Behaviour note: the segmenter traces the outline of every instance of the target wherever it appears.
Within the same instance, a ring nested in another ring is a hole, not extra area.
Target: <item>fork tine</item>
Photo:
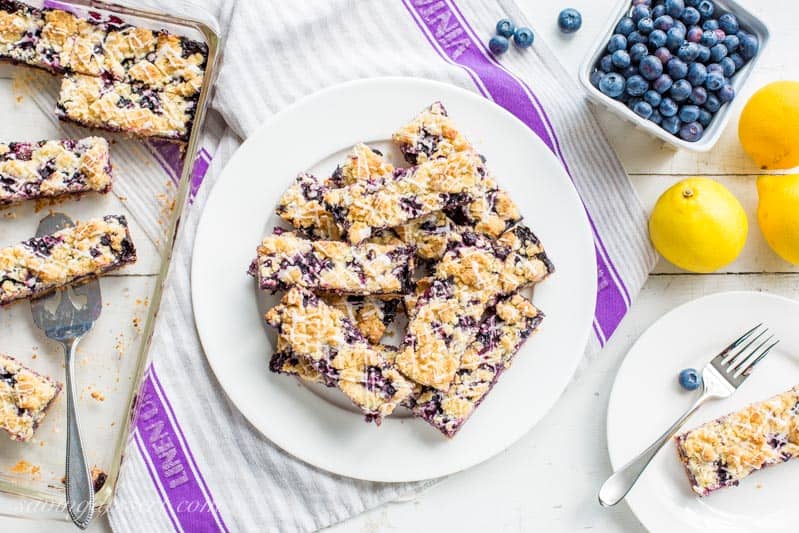
[[[781,341],[776,340],[764,349],[753,361],[749,362],[735,373],[733,377],[747,376],[750,374],[754,367],[756,365],[765,358],[768,353]]]
[[[722,365],[731,364],[735,362],[735,360],[763,335],[768,332],[768,328],[766,328],[753,338],[745,345],[736,351],[730,350],[730,353],[723,358],[720,363]],[[746,338],[741,337],[745,340],[754,330],[754,329],[746,334]],[[761,324],[756,327],[759,327],[763,324]]]
[[[765,339],[752,349],[743,354],[732,362],[728,368],[728,372],[733,372],[741,368],[745,367],[745,363],[759,352],[759,350],[774,338],[774,335],[771,335]]]

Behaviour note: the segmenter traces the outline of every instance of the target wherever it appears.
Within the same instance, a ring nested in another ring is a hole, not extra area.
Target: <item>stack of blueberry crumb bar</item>
[[[525,224],[515,203],[490,172],[485,160],[462,134],[440,102],[435,102],[395,132],[391,139],[409,166],[395,168],[379,150],[359,143],[329,176],[320,177],[301,172],[280,199],[275,213],[291,228],[277,228],[260,243],[249,271],[262,291],[286,291],[279,304],[268,311],[265,318],[278,334],[270,362],[271,371],[340,390],[369,420],[378,424],[401,406],[451,439],[455,436],[496,384],[526,340],[536,331],[545,316],[522,291],[546,279],[555,269],[538,238]],[[397,315],[404,315],[404,332],[391,340],[388,329]]]

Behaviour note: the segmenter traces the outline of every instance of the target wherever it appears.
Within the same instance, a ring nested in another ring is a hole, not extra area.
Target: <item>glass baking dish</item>
[[[112,501],[132,422],[136,395],[145,371],[150,343],[179,221],[191,189],[205,112],[221,49],[218,32],[206,23],[97,1],[78,0],[40,1],[25,2],[35,7],[57,7],[104,20],[113,16],[140,27],[163,29],[208,44],[208,63],[189,140],[185,145],[140,140],[59,121],[54,114],[60,78],[22,65],[0,64],[0,138],[4,141],[29,141],[99,135],[109,139],[114,173],[113,191],[105,195],[92,193],[81,198],[21,204],[0,210],[0,246],[11,245],[34,236],[40,219],[52,212],[62,212],[78,221],[109,214],[125,214],[139,256],[136,264],[100,279],[104,311],[81,343],[76,364],[79,415],[88,464],[108,476],[96,495],[96,512],[103,513]],[[31,443],[14,442],[0,431],[0,491],[29,499],[1,498],[0,515],[50,517],[62,517],[65,502],[64,477],[66,423],[64,392],[54,402]],[[59,346],[45,337],[33,323],[28,302],[20,302],[0,310],[0,353],[10,355],[38,372],[64,382],[64,358]]]

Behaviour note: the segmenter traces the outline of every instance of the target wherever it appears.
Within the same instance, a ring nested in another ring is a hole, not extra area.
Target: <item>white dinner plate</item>
[[[700,298],[674,309],[651,326],[637,341],[627,355],[617,375],[609,401],[607,427],[609,453],[614,470],[622,466],[654,440],[696,399],[698,393],[683,390],[678,383],[678,374],[682,369],[692,367],[699,370],[726,345],[759,322],[763,322],[781,342],[757,367],[749,379],[730,398],[705,404],[685,426],[685,430],[788,390],[799,382],[799,302],[782,297],[756,292],[727,292]],[[702,499],[693,493],[673,443],[669,443],[654,459],[626,500],[642,524],[654,533],[709,533],[796,532],[799,524],[799,507],[796,503],[799,474],[799,461],[778,465],[752,475],[736,487],[722,489]]]
[[[410,78],[385,78],[359,81],[333,87],[306,98],[273,117],[241,146],[223,171],[207,202],[196,238],[192,269],[192,292],[196,323],[208,361],[230,399],[253,425],[280,448],[315,466],[345,476],[368,480],[398,482],[438,477],[468,468],[502,451],[531,429],[551,407],[569,381],[583,353],[591,328],[597,286],[594,246],[585,211],[574,188],[559,162],[527,127],[502,108],[470,92],[445,84]],[[525,220],[543,242],[558,271],[536,288],[534,302],[547,314],[539,333],[525,344],[512,367],[456,437],[449,441],[432,427],[401,412],[384,420],[380,428],[368,423],[335,391],[302,384],[292,378],[270,373],[267,363],[273,350],[274,336],[261,317],[277,297],[260,294],[246,272],[260,241],[279,221],[274,212],[278,199],[300,170],[328,176],[355,143],[362,141],[381,148],[398,165],[402,164],[397,150],[388,143],[391,133],[437,99],[442,101],[463,132],[486,158],[493,173],[519,206]]]

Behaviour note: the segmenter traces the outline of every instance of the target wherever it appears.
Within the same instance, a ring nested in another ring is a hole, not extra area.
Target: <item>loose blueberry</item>
[[[649,7],[643,4],[639,4],[634,6],[631,12],[631,16],[634,22],[638,23],[642,19],[647,17],[651,17],[651,11]]]
[[[592,71],[592,72],[590,76],[590,82],[594,87],[599,88],[599,84],[604,74],[602,71],[597,69],[597,70]]]
[[[713,3],[709,0],[701,0],[696,7],[700,14],[703,18],[708,19],[712,17],[715,8]]]
[[[729,78],[733,76],[736,70],[736,66],[734,61],[729,57],[725,57],[720,60],[719,64],[722,68],[722,72],[725,77]]]
[[[739,30],[739,24],[737,18],[732,13],[726,13],[721,15],[718,19],[719,24],[720,28],[728,34],[736,34]]]
[[[708,73],[715,72],[722,73],[723,75],[723,67],[718,63],[712,63],[708,65],[707,66],[707,71]]]
[[[612,98],[617,98],[625,91],[625,80],[619,73],[612,72],[603,76],[599,84],[599,88],[601,92]]]
[[[663,66],[660,59],[650,54],[642,59],[639,66],[639,70],[642,76],[648,80],[654,80],[663,74]]]
[[[640,43],[646,45],[648,42],[648,36],[644,35],[638,31],[632,31],[627,37],[627,41],[629,45]]]
[[[698,45],[699,53],[697,57],[697,61],[704,63],[708,63],[710,56],[710,49],[702,44]]]
[[[664,67],[666,66],[673,57],[672,53],[665,47],[661,47],[654,52],[654,56],[658,58],[661,62]]]
[[[614,33],[623,35],[627,36],[636,29],[636,25],[632,18],[628,17],[623,17],[617,24],[615,28]]]
[[[675,18],[679,18],[682,15],[685,8],[684,0],[665,0],[664,4],[667,14]]]
[[[599,69],[605,73],[609,73],[615,71],[612,62],[612,54],[607,54],[600,59],[599,64]]]
[[[745,64],[746,62],[742,56],[739,53],[735,52],[737,53],[733,53],[728,57],[734,62],[736,69],[736,70],[740,70]]]
[[[721,102],[725,103],[729,102],[733,100],[735,96],[735,91],[732,85],[726,82],[717,92],[718,97]]]
[[[612,64],[616,67],[620,69],[624,69],[630,66],[631,62],[630,56],[628,52],[624,50],[616,50],[611,56],[612,60]]]
[[[651,16],[654,20],[666,14],[665,6],[663,4],[659,4],[652,8],[651,12]]]
[[[708,31],[712,31],[720,28],[718,21],[715,19],[708,19],[710,20],[705,20],[702,24],[702,29]]]
[[[723,74],[714,70],[708,73],[705,83],[706,88],[710,91],[717,91],[724,85],[725,81]]]
[[[650,89],[645,93],[643,97],[645,102],[649,103],[653,108],[657,108],[660,104],[662,100],[661,94],[654,90]]]
[[[688,42],[680,46],[677,52],[678,57],[682,60],[686,62],[691,62],[696,60],[699,55],[700,51],[699,47],[696,43]]]
[[[686,41],[694,43],[699,43],[702,37],[703,31],[700,27],[694,26],[687,31],[686,37]]]
[[[674,19],[668,15],[664,15],[659,17],[654,20],[654,27],[665,32],[672,28],[674,24]]]
[[[704,84],[707,77],[707,71],[706,66],[702,64],[697,62],[693,62],[688,67],[688,72],[686,78],[691,84],[695,86],[699,86]],[[688,120],[684,120],[684,122],[691,122]]]
[[[715,62],[719,62],[728,55],[728,51],[726,47],[722,44],[717,44],[711,48],[710,55],[710,60]]]
[[[687,390],[692,391],[698,389],[702,383],[702,379],[699,373],[694,368],[685,369],[679,373],[679,382],[681,386]]]
[[[683,35],[687,32],[687,28],[685,24],[680,20],[675,20],[674,27],[680,30]]]
[[[669,92],[672,99],[677,102],[681,102],[687,99],[691,95],[693,88],[689,82],[685,79],[681,79],[676,81],[671,88]]]
[[[582,24],[582,16],[576,9],[568,8],[561,11],[558,18],[558,25],[561,31],[565,33],[573,33],[579,30]]]
[[[659,111],[662,116],[667,118],[674,117],[678,112],[679,108],[675,101],[668,97],[663,98],[659,107]]]
[[[652,86],[658,93],[663,94],[669,90],[673,84],[672,78],[667,74],[663,74],[653,82]]]
[[[714,32],[716,36],[717,40],[717,42],[722,43],[726,37],[727,36],[725,32],[721,29],[715,29]]]
[[[705,109],[700,109],[700,112],[698,120],[700,124],[704,127],[708,127],[708,126],[712,120],[713,116],[710,112]]]
[[[721,102],[718,97],[714,94],[708,94],[707,100],[703,107],[708,111],[712,113],[716,113],[721,107]]]
[[[494,35],[489,41],[489,48],[491,52],[495,55],[499,55],[504,54],[508,50],[509,46],[509,42],[507,38],[500,35]]]
[[[667,42],[667,34],[662,30],[658,29],[651,32],[648,39],[651,47],[656,49],[665,46]]]
[[[759,43],[757,37],[753,35],[741,32],[739,32],[738,35],[740,42],[740,53],[745,60],[752,59],[757,54],[759,47]]]
[[[638,64],[648,53],[648,49],[646,45],[641,43],[636,43],[631,46],[629,52],[632,64]]]
[[[513,34],[515,30],[515,24],[509,19],[505,18],[498,21],[496,25],[496,33],[501,36],[506,38],[510,38]]]
[[[663,117],[662,116],[656,108],[652,113],[649,118],[649,120],[658,125],[662,122]]]
[[[633,110],[636,114],[645,119],[647,119],[652,115],[653,109],[651,105],[645,101],[639,101],[634,105]]]
[[[690,142],[695,142],[700,140],[704,133],[704,129],[702,125],[698,122],[691,122],[682,126],[679,131],[679,136],[684,140]]]
[[[680,48],[683,43],[685,39],[685,31],[679,27],[675,26],[668,30],[667,34],[666,46],[671,50],[675,51]]]
[[[737,35],[727,35],[724,40],[723,43],[729,52],[732,53],[736,51],[740,45],[740,41]]]
[[[649,16],[640,20],[637,25],[637,28],[640,33],[647,35],[655,29],[654,22]]]
[[[683,105],[678,112],[678,116],[681,121],[685,123],[697,121],[700,113],[700,109],[697,105],[688,105]]]
[[[667,72],[673,80],[677,80],[682,79],[686,77],[688,71],[688,67],[686,63],[679,58],[672,58],[667,65]]]
[[[621,73],[624,78],[627,79],[632,76],[637,74],[638,70],[636,66],[632,65],[630,65],[622,70]]]
[[[627,79],[626,84],[626,92],[631,96],[641,96],[649,89],[649,85],[645,79],[640,75],[634,75]]]
[[[697,9],[693,7],[686,7],[682,14],[681,19],[686,25],[692,26],[696,24],[700,21],[701,16]]]
[[[661,126],[663,129],[674,135],[675,135],[679,132],[681,123],[678,117],[672,115],[667,117],[664,115],[665,118],[662,119]],[[662,115],[662,109],[661,112]]]
[[[709,30],[705,30],[699,43],[705,46],[711,47],[718,43],[717,37],[714,31]]]
[[[689,99],[693,104],[700,106],[706,102],[708,97],[708,93],[704,87],[694,87],[690,96]]]

